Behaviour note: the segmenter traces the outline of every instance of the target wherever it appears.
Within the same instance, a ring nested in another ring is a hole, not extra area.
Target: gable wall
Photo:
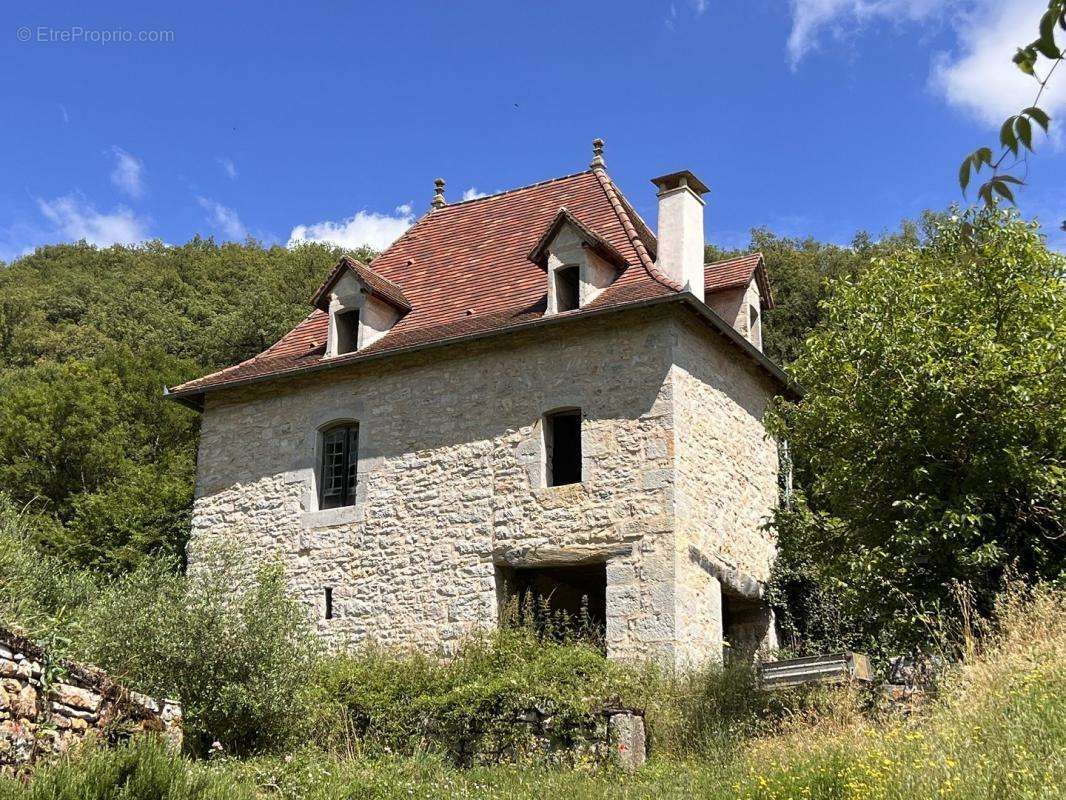
[[[741,287],[713,292],[707,295],[707,303],[716,314],[751,341],[752,333],[749,329],[749,321],[748,308],[752,305],[759,309],[761,319],[760,293],[757,282],[753,276],[746,287]],[[752,341],[755,345],[761,349],[761,342]]]

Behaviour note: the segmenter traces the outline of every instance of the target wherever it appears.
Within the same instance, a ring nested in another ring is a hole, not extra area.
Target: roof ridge
[[[677,291],[684,289],[658,270],[651,258],[632,220],[626,211],[620,197],[620,193],[604,169],[592,170],[612,207],[619,219],[627,236],[638,255],[642,265],[651,277],[662,284]]]
[[[403,289],[399,284],[383,275],[368,264],[347,254],[342,256],[342,260],[347,260],[352,262],[360,267],[369,271],[378,279],[382,281],[399,292],[402,297]]]
[[[540,181],[526,185],[503,190],[492,194],[487,194],[483,196],[446,204],[446,205],[435,211],[446,211],[449,209],[497,198],[505,195],[538,187],[560,181],[571,179],[595,171],[587,169],[581,171]]]
[[[721,259],[711,262],[705,262],[705,268],[727,264],[748,259],[757,258],[766,259],[762,251],[756,250],[741,255],[733,256],[729,258]]]

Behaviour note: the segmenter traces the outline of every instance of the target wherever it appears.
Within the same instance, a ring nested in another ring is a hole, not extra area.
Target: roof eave
[[[460,335],[398,348],[360,354],[341,360],[335,358],[264,375],[260,375],[207,387],[199,387],[183,391],[170,391],[164,388],[164,396],[196,410],[203,411],[206,392],[238,388],[312,373],[346,365],[371,362],[377,360],[509,334],[543,326],[593,318],[620,312],[680,302],[693,311],[719,333],[736,346],[781,385],[785,392],[797,398],[802,395],[801,389],[783,370],[705,304],[688,291],[679,293],[560,315],[551,315],[501,328]]]

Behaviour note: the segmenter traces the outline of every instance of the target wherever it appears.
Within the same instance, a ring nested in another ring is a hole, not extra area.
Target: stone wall
[[[680,659],[698,663],[710,653],[721,652],[723,637],[723,591],[746,610],[761,605],[761,594],[775,554],[775,540],[762,528],[778,501],[778,455],[776,442],[767,435],[762,420],[775,390],[768,377],[748,361],[737,358],[726,348],[712,346],[708,339],[717,335],[688,320],[679,325],[673,382],[676,426],[679,434],[676,456],[677,545],[676,554],[678,625],[686,651]],[[763,614],[759,641],[769,634],[769,618]],[[750,640],[752,632],[736,630],[733,635]],[[754,623],[737,619],[738,625]]]
[[[98,669],[64,660],[52,661],[45,650],[11,631],[0,628],[0,774],[18,773],[40,759],[63,753],[75,742],[91,734],[109,742],[120,740],[140,731],[159,731],[174,748],[181,748],[181,708],[174,702],[154,699],[126,690]]]
[[[450,348],[357,364],[293,380],[209,395],[202,427],[190,560],[195,569],[198,549],[217,538],[237,539],[254,563],[280,558],[294,588],[312,611],[321,635],[337,649],[368,641],[446,652],[473,628],[498,624],[501,567],[605,561],[607,572],[607,647],[612,658],[677,658],[679,637],[697,636],[695,648],[721,640],[719,634],[697,635],[695,618],[678,628],[674,576],[679,567],[675,499],[679,442],[697,448],[705,439],[675,428],[677,380],[694,374],[716,386],[702,412],[727,414],[714,432],[721,446],[702,465],[717,471],[701,488],[716,507],[731,502],[736,469],[724,457],[739,451],[760,453],[740,470],[766,469],[758,490],[775,481],[776,468],[766,460],[751,394],[765,387],[733,378],[739,354],[719,339],[702,339],[711,372],[675,368],[683,309],[664,307],[599,317]],[[315,473],[318,430],[340,419],[360,422],[357,505],[318,511]],[[570,406],[582,409],[583,482],[559,487],[544,486],[543,414]],[[699,517],[699,521],[728,526],[707,536],[707,549],[732,548],[750,561],[769,557],[770,549],[724,541],[753,519],[765,494],[752,493],[750,510]],[[334,619],[324,620],[325,588],[331,588]],[[731,436],[756,438],[757,444],[723,444]],[[768,562],[748,569],[759,577],[767,574]]]

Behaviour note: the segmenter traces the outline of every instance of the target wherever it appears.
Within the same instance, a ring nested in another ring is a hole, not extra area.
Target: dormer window
[[[594,301],[618,276],[626,266],[626,262],[616,250],[595,232],[580,222],[565,208],[561,208],[528,256],[530,260],[545,270],[547,279],[546,304],[545,313],[549,315],[576,310]]]
[[[347,256],[342,258],[327,280],[317,291],[312,300],[315,306],[329,315],[326,357],[341,356],[370,346],[383,337],[412,307],[399,287],[363,264]]]
[[[359,321],[359,310],[349,310],[336,313],[336,356],[356,351],[358,347]]]
[[[559,268],[555,272],[556,311],[561,312],[574,310],[580,308],[580,266],[573,265]]]

